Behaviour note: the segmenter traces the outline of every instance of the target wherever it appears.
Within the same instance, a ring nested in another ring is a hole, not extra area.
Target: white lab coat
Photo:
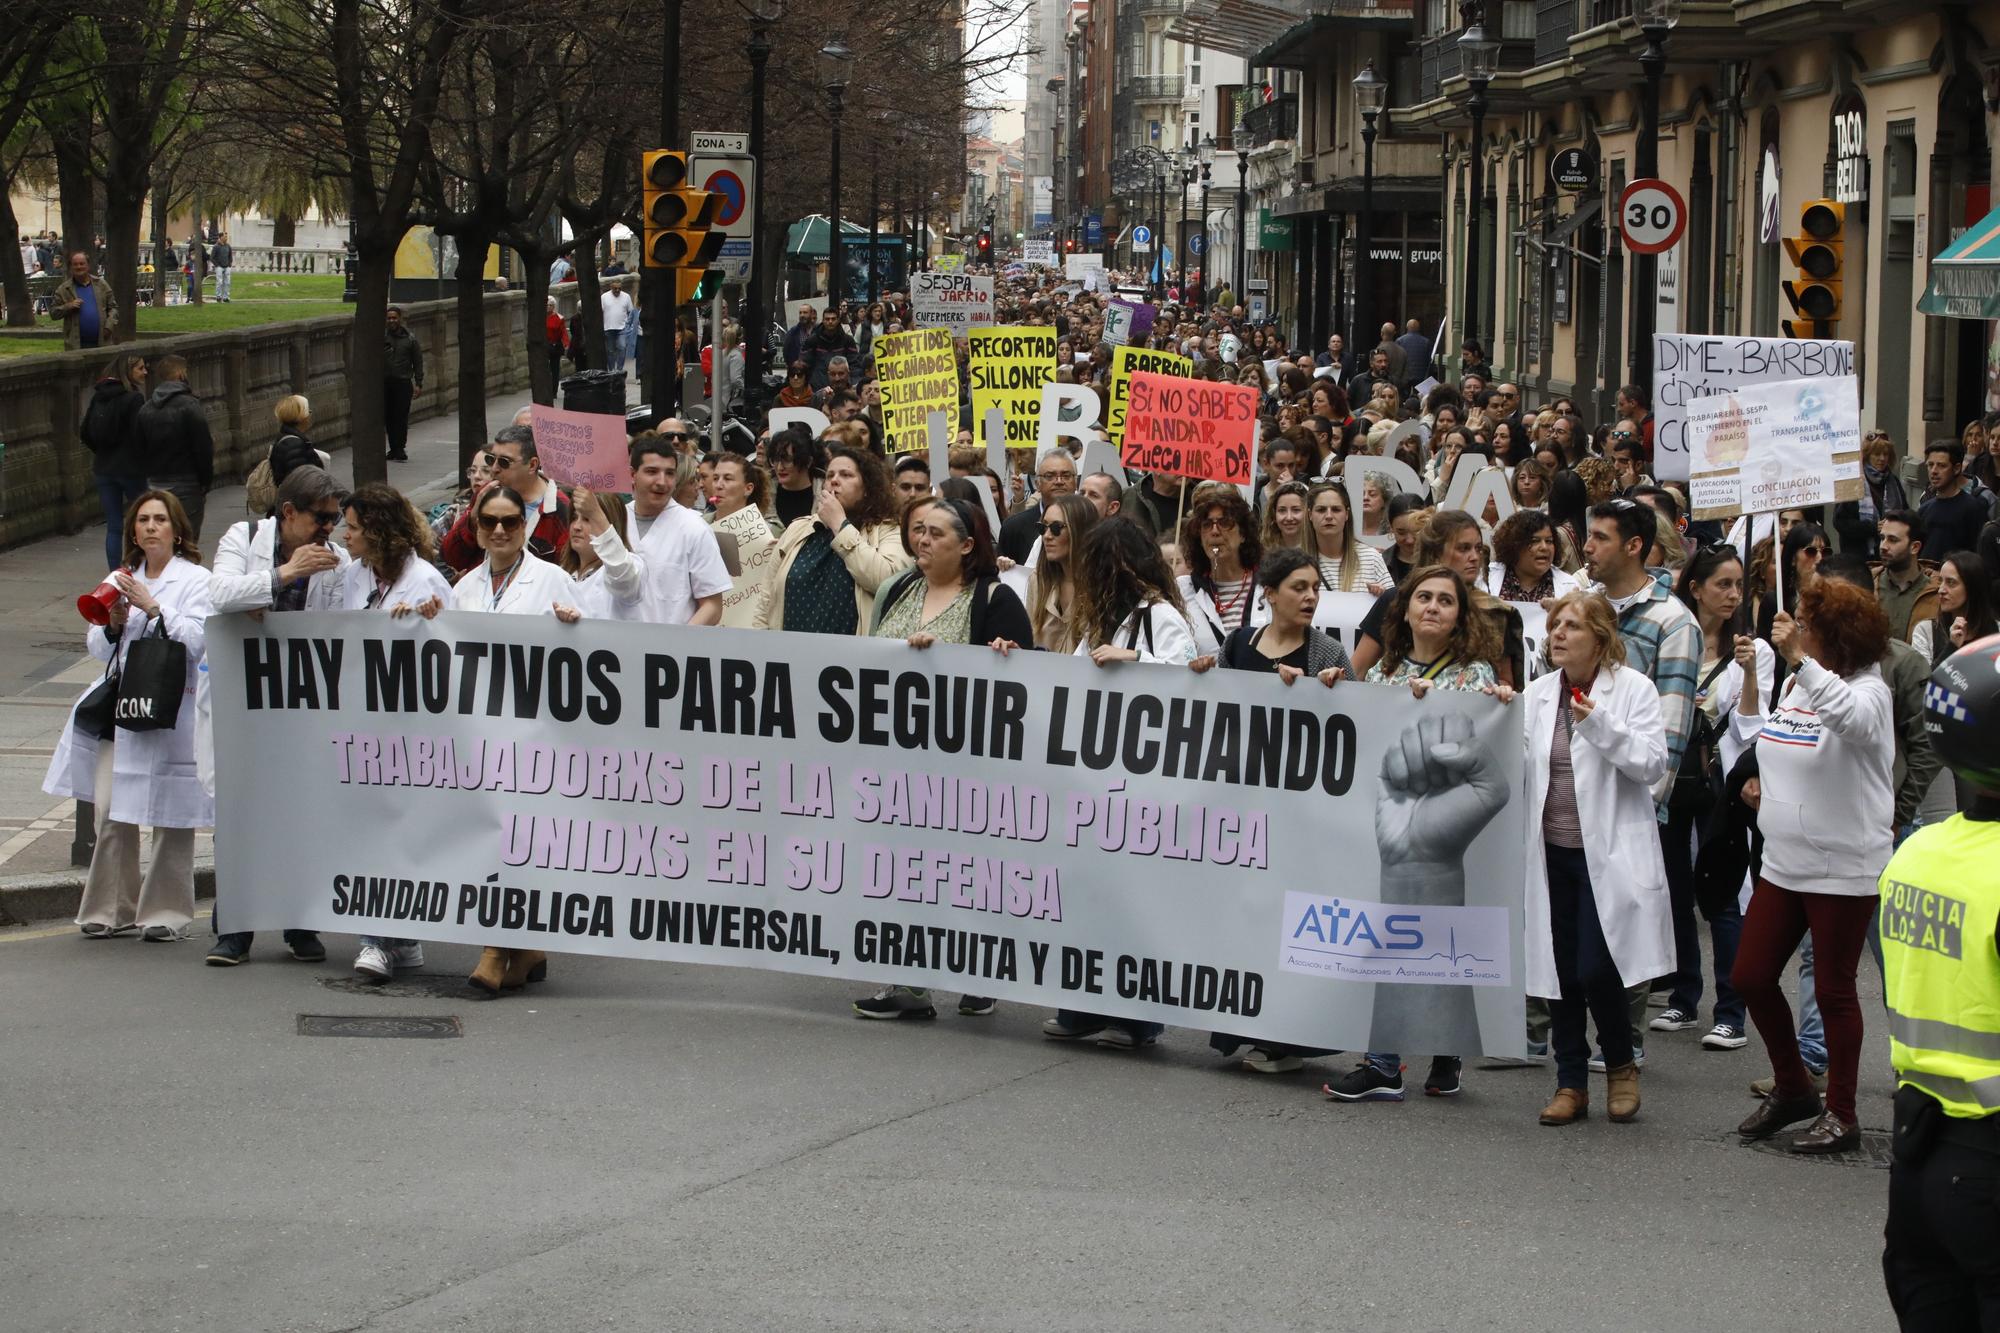
[[[570,603],[587,618],[638,622],[644,620],[643,609],[645,571],[642,558],[629,550],[613,528],[608,527],[591,539],[599,563],[585,578],[573,579]]]
[[[1557,566],[1551,566],[1553,589],[1552,596],[1558,598],[1583,589],[1584,583],[1576,575],[1568,573]],[[1499,599],[1506,571],[1501,562],[1489,562],[1484,589],[1491,595]]]
[[[269,517],[259,520],[234,523],[223,533],[213,561],[213,580],[209,597],[210,614],[265,609],[272,607],[272,579],[276,564],[278,518]],[[312,576],[307,588],[304,610],[325,611],[340,609],[344,602],[346,570],[352,559],[340,546],[329,546],[338,560],[334,568]]]
[[[1209,650],[1199,650],[1199,636],[1188,620],[1166,602],[1153,601],[1136,611],[1122,623],[1112,640],[1112,647],[1133,647],[1142,663],[1184,666]],[[1073,656],[1089,657],[1095,645],[1085,640],[1074,649]],[[1142,616],[1150,626],[1139,624]]]
[[[522,553],[523,565],[507,586],[497,604],[493,603],[487,563],[483,561],[461,577],[454,586],[449,609],[523,615],[552,614],[557,605],[573,606],[576,601],[576,586],[570,575],[559,566],[540,559],[524,548]]]
[[[1216,655],[1229,632],[1213,598],[1207,591],[1196,589],[1191,576],[1181,576],[1178,582],[1188,622],[1191,627],[1198,656]],[[1253,581],[1250,596],[1250,605],[1243,624],[1253,627],[1269,624],[1272,615],[1264,589]]]
[[[1601,668],[1590,693],[1596,708],[1575,727],[1570,747],[1574,786],[1586,860],[1600,925],[1623,982],[1629,986],[1669,973],[1676,965],[1669,894],[1651,788],[1669,768],[1665,728],[1657,689],[1644,673],[1608,664]],[[1561,999],[1553,948],[1542,819],[1550,779],[1550,752],[1563,679],[1561,672],[1552,672],[1533,681],[1520,698],[1528,756],[1525,771],[1527,839],[1524,944],[1527,994]]]
[[[344,569],[342,608],[351,611],[369,610],[386,612],[401,604],[415,608],[434,596],[449,604],[452,587],[432,563],[412,553],[394,582],[378,594],[378,580],[373,570],[361,561],[351,561]]]
[[[199,726],[196,689],[205,650],[205,622],[210,610],[211,572],[178,556],[168,562],[157,581],[146,579],[142,566],[134,575],[157,600],[167,635],[187,648],[185,691],[174,729],[146,732],[118,731],[114,743],[112,799],[107,816],[117,822],[157,828],[205,828],[214,825],[213,801],[198,778],[195,749]],[[71,723],[63,729],[42,788],[52,796],[94,801],[99,739],[78,732],[73,723],[74,704]],[[152,623],[134,610],[115,648],[120,671],[130,647]],[[111,662],[115,647],[103,628],[93,626],[86,635],[87,651],[100,662]],[[97,686],[94,679],[83,693]]]

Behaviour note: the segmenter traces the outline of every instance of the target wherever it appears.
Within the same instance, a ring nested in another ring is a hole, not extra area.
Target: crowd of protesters
[[[224,528],[206,566],[202,537],[213,450],[176,358],[119,357],[104,371],[81,428],[96,461],[117,601],[87,647],[109,661],[156,627],[190,649],[190,698],[207,614],[331,608],[430,617],[444,610],[749,628],[1051,652],[1172,670],[1261,672],[1331,690],[1482,691],[1518,714],[1528,773],[1527,979],[1532,1006],[1521,1049],[1489,1064],[1553,1064],[1556,1087],[1541,1123],[1567,1126],[1589,1115],[1591,1073],[1603,1073],[1610,1120],[1635,1119],[1647,1042],[1690,1031],[1711,1051],[1743,1050],[1754,1024],[1771,1060],[1746,1140],[1789,1130],[1794,1152],[1848,1152],[1860,1143],[1854,1093],[1864,1024],[1855,986],[1879,877],[1897,843],[1977,798],[1942,769],[1924,729],[1924,681],[1955,650],[1995,632],[1996,500],[1984,425],[1915,450],[1876,431],[1865,441],[1861,498],[1737,527],[1691,522],[1684,492],[1655,480],[1646,393],[1625,387],[1613,415],[1592,425],[1570,397],[1532,406],[1467,343],[1448,364],[1418,327],[1387,325],[1372,349],[1300,348],[1240,308],[1158,307],[1143,345],[1186,355],[1197,377],[1254,385],[1261,405],[1255,487],[1092,467],[1066,442],[993,456],[974,442],[968,392],[946,478],[923,455],[886,456],[874,345],[910,325],[908,306],[893,298],[832,308],[805,305],[771,345],[783,362],[769,389],[745,382],[741,329],[718,332],[723,399],[823,411],[825,431],[794,424],[718,454],[679,416],[631,439],[628,496],[567,489],[545,473],[525,415],[494,433],[454,496],[425,516],[380,483],[343,494],[310,441],[310,404],[286,399],[255,513]],[[210,795],[186,775],[199,724],[193,707],[175,729],[141,741],[70,732],[47,789],[96,803],[100,834],[79,924],[85,936],[184,939],[194,915],[188,832],[217,818]],[[998,323],[1054,326],[1058,381],[1108,388],[1107,297],[1053,277],[1002,279]],[[1063,1010],[1043,1024],[1046,1036],[1128,1050],[1157,1041],[1159,1025]],[[1323,1084],[1341,1102],[1403,1100],[1403,1054],[1377,1051]],[[498,995],[549,975],[540,952],[489,947],[469,980]],[[1216,1035],[1214,1048],[1258,1073],[1287,1074],[1328,1053]],[[377,981],[422,962],[415,941],[364,938],[353,966]],[[927,990],[892,984],[853,1003],[865,1018],[934,1017]],[[1373,605],[1342,642],[1317,614],[1324,598],[1361,592]],[[1426,1095],[1462,1092],[1460,1057],[1429,1051]],[[235,965],[252,943],[222,923],[208,963]],[[286,932],[294,957],[325,958],[317,934]],[[139,878],[137,825],[155,828],[157,855]],[[607,292],[606,333],[627,329],[630,313]],[[1780,984],[1797,957],[1804,981],[1795,1007]],[[992,998],[966,995],[959,1014],[991,1015]]]

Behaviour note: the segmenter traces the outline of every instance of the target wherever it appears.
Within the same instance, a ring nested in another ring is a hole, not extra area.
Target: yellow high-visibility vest
[[[2000,1114],[2000,954],[1995,945],[1996,920],[2000,920],[2000,823],[1955,817],[1918,831],[1895,854],[1880,878],[1881,907],[1879,921],[1894,1064],[1900,1085],[1914,1086],[1940,1101],[1949,1116],[1973,1119]]]

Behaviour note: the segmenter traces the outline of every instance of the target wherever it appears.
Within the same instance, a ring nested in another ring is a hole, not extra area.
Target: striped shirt
[[[1666,798],[1673,785],[1692,729],[1703,643],[1698,621],[1675,596],[1650,577],[1641,589],[1626,599],[1612,599],[1627,657],[1627,665],[1651,678],[1659,693],[1668,749],[1669,769],[1654,787],[1657,820],[1667,822]]]

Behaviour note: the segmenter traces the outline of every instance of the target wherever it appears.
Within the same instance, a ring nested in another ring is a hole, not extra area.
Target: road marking
[[[49,928],[18,930],[10,932],[0,931],[0,945],[68,936],[81,936],[78,927],[72,923],[67,925]],[[195,913],[194,920],[199,921],[211,917],[211,910],[200,910]]]

